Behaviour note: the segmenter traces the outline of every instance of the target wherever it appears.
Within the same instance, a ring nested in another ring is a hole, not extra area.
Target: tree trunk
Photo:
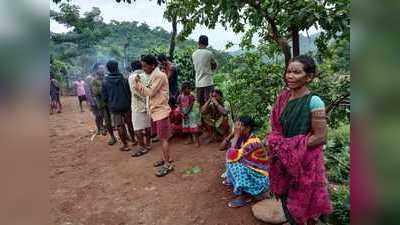
[[[276,23],[276,21],[272,18],[266,17],[267,21],[268,21],[271,28],[271,33],[270,35],[266,35],[269,37],[277,43],[281,49],[284,55],[285,59],[285,62],[286,68],[288,64],[290,59],[291,59],[291,52],[290,47],[288,43],[287,39],[279,35],[278,30]]]
[[[171,61],[173,61],[174,57],[174,52],[175,48],[177,32],[177,19],[175,15],[172,19],[172,33],[170,42],[169,55]]]
[[[286,68],[292,56],[290,47],[287,40],[283,38],[280,38],[278,44],[279,42],[279,45],[284,55],[285,59],[285,62]]]
[[[300,50],[299,35],[299,31],[297,27],[293,26],[291,29],[292,37],[293,54],[293,57],[295,57],[299,55],[300,55]]]

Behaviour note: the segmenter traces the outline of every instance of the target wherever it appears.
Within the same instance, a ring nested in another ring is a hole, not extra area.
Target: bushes
[[[350,128],[349,124],[342,124],[336,129],[331,129],[328,133],[328,138],[327,143],[325,147],[326,167],[328,172],[328,179],[332,182],[340,184],[347,183],[349,182],[349,172],[350,168],[349,163],[350,154],[349,149],[349,132]]]
[[[349,153],[350,136],[350,125],[348,124],[340,123],[336,129],[329,130],[327,143],[325,147],[326,166],[327,170],[328,180],[331,182],[330,189],[331,198],[334,209],[334,211],[331,216],[331,222],[335,224],[349,224],[350,205],[349,176],[349,169],[350,171],[349,161],[350,151]]]
[[[262,61],[262,53],[258,52],[248,52],[239,56],[231,57],[228,63],[236,66],[214,75],[214,81],[217,87],[223,91],[226,99],[230,103],[234,118],[245,114],[253,117],[260,127],[262,126],[261,130],[266,130],[265,123],[267,125],[269,113],[275,100],[276,96],[283,86],[282,77],[283,66],[278,64],[267,64]]]
[[[343,225],[349,224],[350,218],[350,194],[349,185],[347,184],[345,185],[331,185],[330,190],[330,194],[334,210],[332,214],[330,216],[330,221],[332,224]]]

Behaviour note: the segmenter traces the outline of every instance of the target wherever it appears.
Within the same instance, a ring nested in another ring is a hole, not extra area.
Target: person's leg
[[[91,107],[93,108],[91,110],[95,118],[95,122],[97,130],[97,135],[100,135],[102,131],[103,127],[103,119],[101,113],[99,109],[95,107]]]
[[[137,132],[135,129],[135,133],[138,144],[138,146],[145,148],[146,146],[144,138],[144,132],[145,132],[142,128],[141,130],[137,130]]]
[[[131,111],[127,111],[129,112],[123,113],[123,118],[124,122],[126,125],[131,139],[134,144],[134,146],[137,142],[135,138],[135,134],[132,121],[132,115]]]
[[[108,142],[109,145],[113,145],[117,142],[116,138],[114,134],[114,130],[112,124],[111,115],[107,108],[103,108],[102,110],[103,116],[105,122],[105,126],[110,136],[110,138]]]
[[[61,113],[62,109],[62,105],[60,100],[60,96],[58,95],[56,98],[57,113]]]
[[[80,111],[81,112],[83,112],[82,101],[83,103],[83,96],[78,96],[79,105]]]
[[[166,165],[167,164],[171,161],[171,159],[169,149],[169,143],[168,141],[171,135],[171,131],[169,118],[167,116],[167,118],[157,121],[156,122],[157,129],[157,133],[162,145],[162,159]]]
[[[129,149],[127,141],[129,141],[126,139],[128,139],[124,121],[122,113],[118,112],[120,113],[112,113],[112,120],[115,128],[116,126],[118,134],[118,135],[123,145],[120,149],[120,150],[124,151],[128,151]]]
[[[144,137],[145,141],[145,144],[148,149],[152,148],[151,147],[151,127],[147,128],[145,130],[145,139]]]
[[[116,123],[117,129],[117,130],[119,137],[120,138],[123,145],[120,149],[120,150],[127,151],[129,150],[129,148],[127,140],[127,135],[126,130],[124,124],[122,120],[122,118],[118,118],[118,116],[116,117],[117,121],[119,120],[119,123]],[[119,116],[121,116],[120,114]]]
[[[192,135],[194,142],[196,145],[196,147],[200,147],[199,134],[198,132],[194,133]]]
[[[282,206],[285,216],[286,217],[288,221],[287,222],[291,225],[298,225],[289,211],[288,207],[287,206],[287,195],[282,195],[280,198]]]

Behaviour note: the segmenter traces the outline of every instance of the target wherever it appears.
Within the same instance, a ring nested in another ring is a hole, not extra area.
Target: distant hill
[[[307,53],[311,51],[311,52],[315,52],[317,49],[317,48],[315,44],[315,40],[319,35],[319,33],[315,33],[317,34],[313,34],[308,37],[303,35],[300,35],[300,53],[303,54]]]
[[[57,36],[57,38],[51,38],[49,47],[51,58],[60,60],[68,66],[68,76],[75,79],[88,73],[96,62],[105,62],[110,59],[114,59],[120,62],[122,70],[124,61],[130,62],[135,59],[139,59],[140,56],[146,53],[150,49],[156,48],[161,49],[168,49],[171,37],[171,33],[160,27],[153,28],[144,23],[140,23],[135,21],[131,22],[124,22],[113,21],[103,26],[96,27],[91,31],[75,40],[74,38],[78,35],[72,31],[65,33],[57,34],[50,32],[50,36]],[[196,42],[192,40],[188,40],[181,42],[177,42],[176,49],[188,47],[193,47],[197,46]],[[103,32],[107,34],[95,41],[92,40],[97,32]],[[87,42],[90,43],[87,48],[79,48],[80,44]]]

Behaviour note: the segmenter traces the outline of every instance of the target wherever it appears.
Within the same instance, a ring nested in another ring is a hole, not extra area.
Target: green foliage
[[[342,225],[348,225],[350,222],[350,191],[349,184],[345,184],[341,185],[331,185],[330,192],[330,194],[334,210],[332,214],[330,216],[330,220],[333,224]]]
[[[59,60],[67,65],[67,70],[66,79],[72,80],[87,76],[91,71],[93,64],[97,62],[105,62],[111,59],[114,59],[120,62],[121,71],[124,71],[124,66],[128,66],[129,62],[137,59],[149,49],[157,47],[158,48],[167,49],[172,34],[159,27],[153,29],[144,23],[140,24],[137,22],[124,22],[112,21],[108,24],[102,23],[101,13],[98,8],[93,8],[92,10],[81,15],[79,7],[63,2],[60,6],[60,12],[51,11],[51,18],[72,28],[70,32],[59,34],[51,33],[50,50],[53,58]],[[179,49],[185,49],[189,46],[193,48],[196,45],[194,41],[189,40],[177,43],[177,49],[179,54]],[[184,71],[189,71],[187,64],[182,62],[184,74],[188,74]],[[182,55],[182,59],[187,57]],[[186,61],[191,61],[189,57]]]
[[[261,1],[223,0],[219,1],[199,0],[172,0],[167,2],[167,9],[164,15],[166,18],[177,17],[180,23],[183,24],[183,30],[180,34],[180,38],[187,37],[195,28],[199,23],[211,29],[215,28],[216,24],[220,23],[225,27],[230,26],[235,33],[244,32],[245,34],[242,39],[241,46],[252,47],[252,38],[256,33],[261,38],[261,42],[275,43],[280,47],[286,58],[290,52],[285,52],[283,47],[288,47],[287,39],[291,39],[292,31],[307,30],[313,26],[317,27],[317,23],[323,29],[325,35],[321,37],[320,48],[326,47],[327,40],[334,38],[350,38],[350,0],[339,0],[313,1],[303,0],[294,2],[281,0],[269,1]]]
[[[341,123],[338,128],[334,129],[330,129],[328,133],[327,143],[325,147],[326,167],[328,172],[328,177],[329,181],[339,184],[347,183],[349,182],[349,178],[350,164],[349,166],[350,154],[349,146],[350,140],[350,125]]]
[[[50,73],[54,75],[56,79],[57,80],[58,80],[60,85],[63,87],[65,87],[66,83],[66,78],[68,67],[68,65],[59,60],[55,59],[51,59],[50,62]]]
[[[345,121],[349,122],[350,116],[350,109],[349,105],[340,106],[340,102],[337,101],[341,99],[346,100],[350,94],[350,71],[345,71],[335,72],[334,67],[339,64],[333,60],[326,60],[324,63],[319,65],[319,71],[321,71],[320,75],[310,84],[310,88],[322,98],[329,109],[328,122],[331,127],[337,127],[341,121]]]
[[[256,51],[252,52],[247,52],[238,56],[230,57],[228,64],[229,66],[223,67],[224,72],[219,73],[214,76],[214,80],[217,87],[223,91],[226,99],[230,104],[232,109],[233,117],[236,118],[241,115],[248,115],[253,117],[260,126],[264,126],[260,130],[265,130],[268,128],[264,125],[268,123],[268,116],[276,96],[283,86],[282,75],[284,68],[282,64],[269,63],[264,60],[264,55],[262,51]]]

